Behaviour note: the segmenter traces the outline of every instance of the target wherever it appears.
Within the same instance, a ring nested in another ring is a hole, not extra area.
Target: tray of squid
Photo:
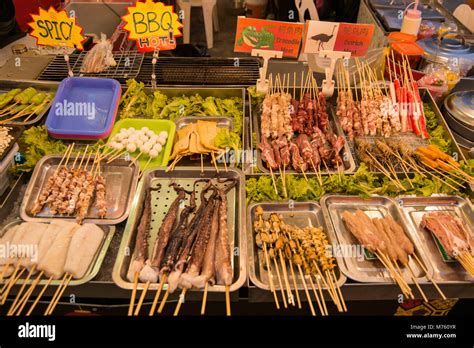
[[[236,169],[230,169],[216,173],[215,168],[205,167],[201,173],[200,168],[179,167],[172,172],[167,172],[163,169],[156,169],[145,172],[139,186],[124,233],[119,253],[113,270],[113,280],[119,287],[132,290],[130,305],[128,315],[139,315],[147,292],[154,292],[148,314],[153,315],[163,311],[169,296],[179,294],[174,314],[177,315],[188,291],[198,291],[203,292],[201,314],[205,313],[207,294],[211,292],[225,294],[227,316],[231,314],[230,303],[230,293],[239,289],[246,281],[246,241],[244,237],[245,223],[245,206],[244,181],[242,172]]]

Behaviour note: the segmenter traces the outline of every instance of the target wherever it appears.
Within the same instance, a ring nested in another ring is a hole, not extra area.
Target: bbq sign
[[[182,36],[180,29],[183,25],[179,21],[178,15],[174,11],[173,6],[167,6],[161,2],[155,3],[151,0],[147,0],[144,2],[137,2],[136,5],[128,8],[128,14],[122,17],[125,23],[124,29],[128,31],[130,40],[136,40],[138,50],[142,52],[161,50],[173,50],[176,46],[176,37]]]
[[[39,7],[39,15],[31,15],[33,22],[27,24],[33,29],[30,35],[36,38],[38,45],[55,46],[60,46],[74,48],[83,49],[82,43],[85,39],[82,34],[83,29],[76,23],[76,19],[68,16],[65,10],[57,11],[51,6],[47,11]]]

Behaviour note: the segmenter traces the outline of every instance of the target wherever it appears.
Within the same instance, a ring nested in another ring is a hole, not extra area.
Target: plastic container
[[[140,156],[139,161],[141,170],[147,169],[151,169],[159,167],[163,167],[167,166],[172,149],[174,141],[176,126],[174,122],[167,120],[134,119],[130,118],[121,120],[116,123],[111,134],[110,135],[109,140],[123,128],[128,128],[132,127],[138,130],[144,127],[147,127],[158,135],[162,131],[168,132],[168,136],[167,141],[163,149],[156,158],[150,161],[146,167],[149,157],[145,155]],[[130,155],[133,157],[137,157],[140,151],[138,150]]]
[[[395,42],[391,44],[391,49],[393,50],[396,62],[403,62],[403,54],[407,57],[409,62],[412,69],[417,69],[420,62],[424,53],[424,51],[417,43],[413,42]]]
[[[416,42],[417,38],[415,35],[408,34],[400,32],[391,32],[387,37],[390,44],[396,42]]]
[[[121,87],[119,82],[113,79],[82,77],[71,77],[62,81],[59,87],[46,121],[46,127],[50,136],[62,139],[76,139],[95,140],[105,138],[109,135],[113,127],[118,108],[121,92]]]
[[[245,0],[246,16],[250,18],[261,18],[261,19],[265,18],[265,14],[268,1],[269,0]]]
[[[436,27],[434,23],[430,21],[422,21],[422,22],[420,26],[417,39],[419,39],[418,40],[429,39],[436,35]]]
[[[19,147],[17,143],[15,143],[8,153],[0,163],[0,196],[3,195],[3,194],[8,187],[10,182],[10,176],[9,172],[10,168],[14,165],[15,161],[14,162],[15,154],[19,151]]]

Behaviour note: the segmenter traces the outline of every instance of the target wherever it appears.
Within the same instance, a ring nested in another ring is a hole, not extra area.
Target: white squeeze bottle
[[[422,18],[421,13],[422,12],[417,9],[419,1],[418,0],[414,2],[415,6],[414,9],[408,9],[408,8],[411,4],[408,6],[406,10],[404,15],[401,30],[402,34],[403,33],[409,34],[417,36],[421,24]]]

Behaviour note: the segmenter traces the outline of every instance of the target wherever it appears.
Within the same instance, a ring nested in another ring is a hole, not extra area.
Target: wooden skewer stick
[[[50,284],[53,278],[51,277],[50,277],[38,295],[36,299],[30,308],[26,315],[26,316],[30,316],[33,311],[41,298],[46,290],[47,288]]]
[[[342,292],[339,285],[338,285],[336,276],[333,268],[330,272],[333,277],[335,286],[340,298],[342,306],[344,310],[344,312],[347,312],[347,307],[345,303],[344,296],[343,298]]]
[[[324,309],[325,309],[326,315],[328,315],[328,312],[324,298],[324,294],[323,293],[321,284],[319,278],[317,274],[314,274],[314,276],[316,280],[317,285],[320,293],[320,297],[321,297]],[[311,276],[310,277],[311,279]]]
[[[207,299],[207,295],[208,291],[209,282],[206,282],[204,290],[202,303],[201,310],[201,315],[204,315],[205,313]]]
[[[324,297],[321,298],[321,301],[313,281],[311,275],[309,275],[309,279],[311,287],[320,311],[321,315],[324,316],[328,315],[327,310],[324,299]],[[323,306],[322,304],[324,304],[324,308]],[[322,292],[321,295],[322,297]]]
[[[63,294],[68,285],[72,278],[72,274],[69,274],[62,288],[55,301],[52,305],[48,314],[48,315],[52,315],[52,314]]]
[[[165,294],[159,307],[157,313],[161,314],[167,301],[169,295],[169,291],[167,290],[165,293]]]
[[[177,305],[174,312],[173,316],[178,316],[182,303],[184,303],[185,293],[186,295],[187,289],[188,288],[183,288],[178,300]]]
[[[333,292],[327,281],[323,275],[320,268],[315,260],[313,260],[313,264],[315,267],[319,276],[321,279],[326,289],[334,303],[340,312],[341,310],[342,312],[342,307],[336,294],[336,293]]]
[[[278,250],[279,253],[280,261],[282,269],[285,286],[287,290],[288,301],[290,305],[296,306],[289,281],[287,272],[286,265],[281,249]],[[278,232],[277,235],[278,237]]]
[[[42,270],[38,275],[34,281],[31,285],[27,292],[24,296],[19,302],[18,308],[19,306],[19,308],[15,315],[18,316],[20,315],[32,294],[33,294],[34,290],[38,284],[41,279],[41,278],[44,273]]]
[[[291,274],[293,282],[294,289],[295,291],[298,308],[300,309],[302,308],[298,288],[296,281],[296,277],[295,276],[293,263],[291,260],[289,261]]]
[[[311,313],[314,316],[316,316],[316,312],[315,312],[311,298],[305,279],[301,266],[298,264],[297,263],[297,267],[300,274],[301,279],[303,283],[304,290],[310,307]]]
[[[131,296],[128,313],[128,316],[132,316],[133,314],[134,305],[135,301],[137,288],[138,284],[139,276],[139,272],[136,272],[134,276],[134,284]]]
[[[138,316],[139,313],[149,287],[150,283],[150,281],[147,281],[145,284],[144,289],[143,289],[137,305],[134,312],[134,316]]]
[[[126,153],[127,153],[127,149],[124,149],[120,150],[117,154],[110,158],[107,162],[107,164],[111,163],[111,162],[120,157]]]
[[[49,313],[53,303],[57,300],[56,299],[60,293],[63,286],[68,276],[68,274],[64,274],[64,275],[59,286],[58,286],[56,291],[53,296],[45,312],[44,313],[45,316],[49,315]]]
[[[271,263],[269,259],[269,255],[268,255],[266,243],[264,241],[263,246],[265,259],[268,275],[270,287],[270,289],[273,294],[275,302],[277,309],[280,309],[278,298],[273,281],[273,275],[271,269]]]
[[[27,284],[29,281],[36,268],[36,264],[35,266],[34,264],[27,276],[26,279],[23,280],[23,283],[14,300],[11,306],[9,311],[7,312],[7,316],[11,316],[16,308],[19,300],[25,289]]]
[[[284,308],[287,308],[287,301],[285,296],[285,292],[282,281],[278,265],[276,258],[273,258],[274,264],[276,271],[280,289],[282,295]]]
[[[167,276],[169,274],[165,273],[164,274],[161,280],[151,307],[149,314],[149,316],[153,316],[155,312],[158,301],[164,284],[166,282]]]
[[[425,273],[427,278],[430,280],[441,296],[445,301],[447,299],[445,295],[433,278],[428,278],[428,271],[424,264],[418,257],[415,252],[414,254],[412,254],[422,269]]]
[[[25,268],[18,272],[22,257],[19,262],[18,260],[18,264],[14,272],[10,277],[9,281],[6,283],[2,289],[2,298],[1,305],[4,305],[13,286],[18,280],[24,272]]]
[[[2,271],[0,275],[0,282],[2,282],[6,273],[9,268],[10,268],[11,264],[9,261],[5,266],[4,264]]]
[[[415,285],[422,296],[424,301],[427,302],[429,302],[425,294],[421,288],[412,269],[408,263],[407,265],[406,265],[411,275],[411,277]]]
[[[276,181],[274,176],[272,168],[269,166],[270,173],[272,178],[273,186],[276,194],[279,195],[278,190],[276,185]]]
[[[229,285],[226,285],[225,287],[226,305],[226,314],[227,316],[231,316],[231,312],[230,297],[230,292]]]

